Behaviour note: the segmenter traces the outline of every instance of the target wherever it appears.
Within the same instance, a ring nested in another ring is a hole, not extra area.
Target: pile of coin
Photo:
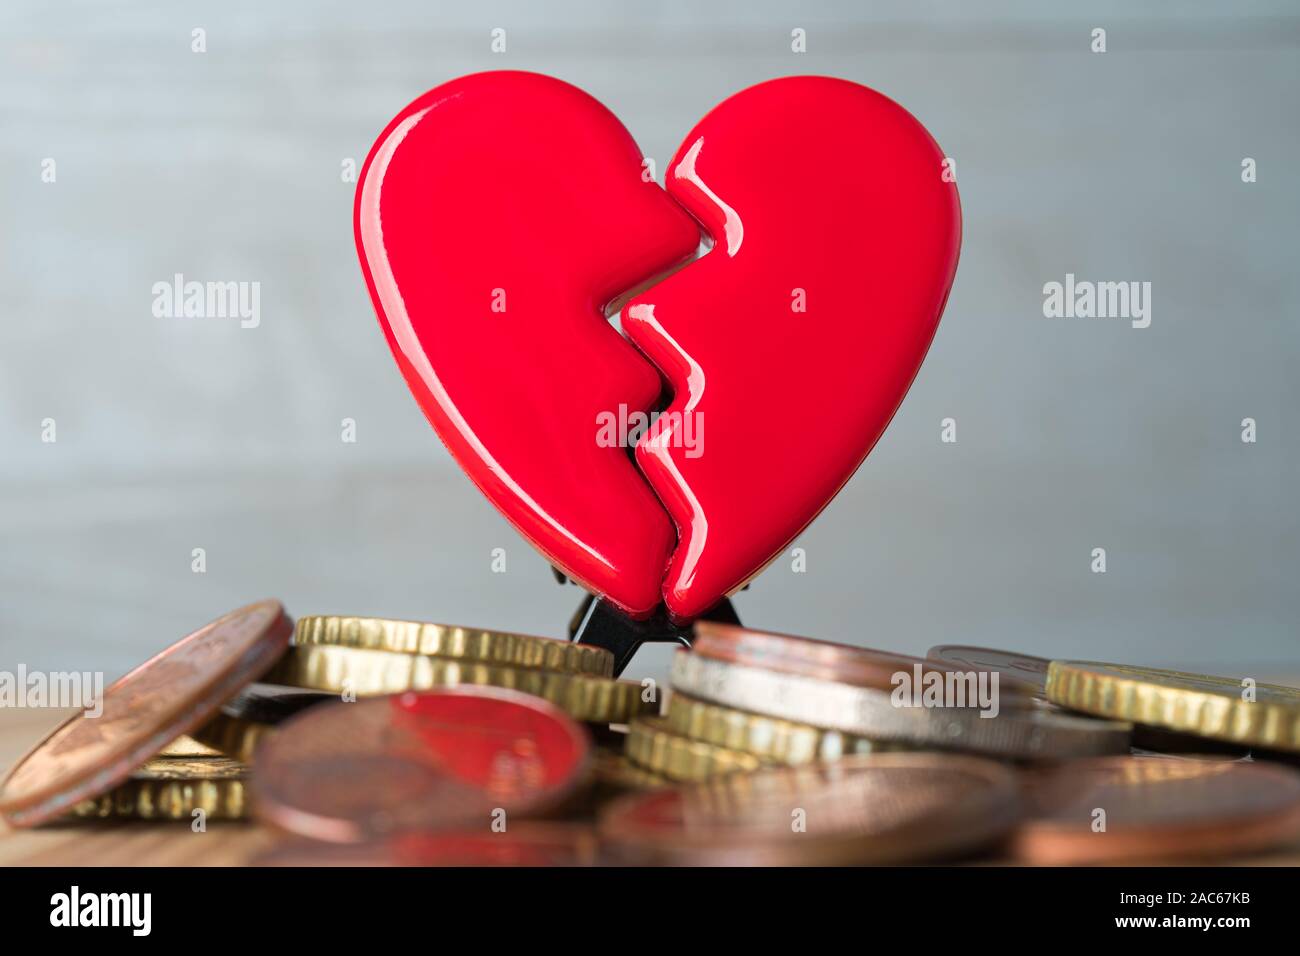
[[[779,764],[796,764],[882,750],[951,750],[1011,759],[1060,758],[1127,753],[1132,727],[1126,722],[1083,718],[1035,706],[1035,687],[987,666],[959,672],[936,661],[699,621],[692,652],[678,652],[672,670],[672,695],[664,725],[643,724],[638,737],[652,737],[655,745],[628,752],[635,761],[642,752],[655,758],[647,766],[677,780],[707,777],[709,761],[734,768],[742,754]],[[709,760],[674,761],[674,754],[707,754]]]
[[[61,825],[72,819],[260,821],[284,837],[259,863],[292,865],[881,864],[977,859],[1051,864],[1223,858],[1300,842],[1300,689],[1166,671],[1045,659],[978,648],[942,646],[922,658],[699,621],[692,648],[676,652],[666,708],[653,682],[614,680],[612,655],[599,648],[528,635],[384,619],[319,616],[290,621],[277,601],[262,601],[213,621],[108,687],[99,716],[78,713],[16,764],[0,790],[0,811],[13,826]]]

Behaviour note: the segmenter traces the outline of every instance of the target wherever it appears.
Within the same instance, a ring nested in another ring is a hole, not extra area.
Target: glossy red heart
[[[398,364],[425,413],[462,467],[505,516],[563,572],[635,616],[646,616],[662,599],[677,619],[693,618],[747,581],[785,548],[847,481],[888,424],[925,356],[954,277],[960,241],[959,201],[937,145],[910,113],[866,87],[836,79],[796,76],[745,89],[711,111],[688,136],[666,172],[667,194],[643,174],[642,156],[628,133],[599,102],[562,81],[532,73],[500,72],[461,77],[420,97],[392,121],[370,151],[356,196],[355,231],[368,288]],[[696,220],[714,242],[710,252],[632,298],[620,318],[638,353],[605,319],[610,301],[690,259],[699,241]],[[672,401],[636,446],[635,465],[623,447],[609,447],[607,426],[659,408],[665,384]]]

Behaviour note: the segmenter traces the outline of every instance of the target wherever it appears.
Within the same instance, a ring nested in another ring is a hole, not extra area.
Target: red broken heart
[[[952,286],[960,242],[960,204],[940,150],[924,128],[900,106],[863,86],[832,78],[798,77],[763,82],[722,102],[690,132],[666,172],[667,192],[655,185],[631,136],[604,106],[571,85],[536,73],[496,72],[462,77],[426,93],[394,118],[369,152],[357,195],[354,224],[363,271],[386,337],[411,390],[453,455],[489,499],[554,565],[634,616],[648,615],[662,599],[677,619],[691,619],[746,582],[785,548],[848,480],[884,430],[921,364]],[[703,229],[714,242],[710,252],[630,299],[620,318],[631,345],[605,319],[608,303],[692,258]],[[665,391],[672,400],[636,445],[635,464],[618,441],[660,405]]]

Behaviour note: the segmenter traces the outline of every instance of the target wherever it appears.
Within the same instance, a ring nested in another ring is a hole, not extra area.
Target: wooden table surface
[[[246,864],[282,838],[261,825],[229,822],[211,822],[204,833],[192,832],[188,821],[166,823],[79,821],[27,830],[13,830],[0,821],[0,866],[167,866],[200,865],[217,866]],[[0,714],[0,764],[7,768],[72,711],[50,710],[1,709]]]
[[[28,830],[13,830],[0,821],[0,866],[244,866],[287,838],[268,827],[252,823],[211,822],[204,833],[192,832],[188,822],[149,823],[134,821],[80,821]],[[70,711],[6,709],[0,711],[0,765],[6,769]],[[1213,862],[1226,865],[1300,866],[1300,843],[1265,854]]]

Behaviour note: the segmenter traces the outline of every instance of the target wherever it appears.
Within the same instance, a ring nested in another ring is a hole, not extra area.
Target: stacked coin
[[[613,657],[604,650],[541,637],[444,625],[350,617],[306,617],[295,626],[277,601],[262,601],[233,612],[196,631],[116,682],[105,691],[101,715],[78,714],[60,726],[13,768],[0,791],[0,810],[13,826],[36,825],[64,817],[235,820],[251,816],[249,790],[256,754],[286,721],[320,705],[364,697],[455,690],[475,706],[453,728],[466,739],[494,718],[488,711],[517,715],[546,711],[539,726],[560,726],[562,738],[582,738],[581,757],[570,766],[576,783],[588,777],[587,738],[575,719],[597,728],[659,710],[657,700],[638,683],[612,680]],[[517,739],[509,734],[479,752],[502,762],[510,743],[526,753],[540,738],[534,733]],[[360,707],[331,727],[362,727],[367,710]],[[654,784],[652,776],[626,768],[638,786]],[[526,777],[545,764],[519,758]],[[496,788],[503,778],[499,774],[483,778]],[[405,706],[410,711],[423,696],[415,694]],[[372,787],[375,782],[357,779],[358,787]]]
[[[1300,841],[1300,774],[1290,765],[1300,751],[1300,690],[1257,682],[946,645],[926,659],[699,621],[692,650],[677,652],[668,709],[661,716],[653,684],[612,680],[612,656],[600,649],[512,633],[370,618],[308,617],[294,626],[277,601],[263,601],[218,618],[108,687],[99,707],[67,720],[18,763],[0,788],[0,812],[15,827],[70,820],[89,827],[105,819],[219,823],[256,818],[293,838],[271,849],[265,863],[479,865],[904,863],[991,853],[995,859],[1048,864],[1222,858]],[[1128,747],[1135,729],[1143,749]]]
[[[960,751],[1012,759],[1032,760],[1128,753],[1131,728],[1127,723],[1046,712],[1034,705],[1037,687],[991,668],[975,666],[960,670],[920,658],[700,621],[692,651],[678,651],[672,669],[672,694],[665,719],[634,721],[628,741],[627,757],[642,767],[683,782],[769,765],[795,766],[841,759],[849,755],[902,750]]]
[[[606,650],[561,640],[503,632],[373,618],[303,617],[296,626],[293,645],[266,679],[272,683],[351,696],[369,696],[462,686],[491,686],[521,691],[545,699],[577,720],[595,723],[624,723],[640,714],[658,713],[658,699],[638,682],[612,680],[613,656]]]
[[[216,756],[160,757],[164,750],[175,752],[176,741],[199,729],[231,698],[266,671],[285,652],[293,627],[279,602],[268,599],[231,612],[192,633],[107,687],[95,710],[78,713],[59,726],[13,767],[0,790],[0,811],[12,826],[33,826],[72,815],[188,819],[202,813],[219,819],[242,818],[248,810],[244,796],[245,768]]]
[[[127,780],[106,793],[78,802],[69,813],[77,818],[132,818],[146,820],[241,820],[247,816],[246,784],[249,769],[240,762],[217,756],[175,757],[159,756],[131,773]]]

